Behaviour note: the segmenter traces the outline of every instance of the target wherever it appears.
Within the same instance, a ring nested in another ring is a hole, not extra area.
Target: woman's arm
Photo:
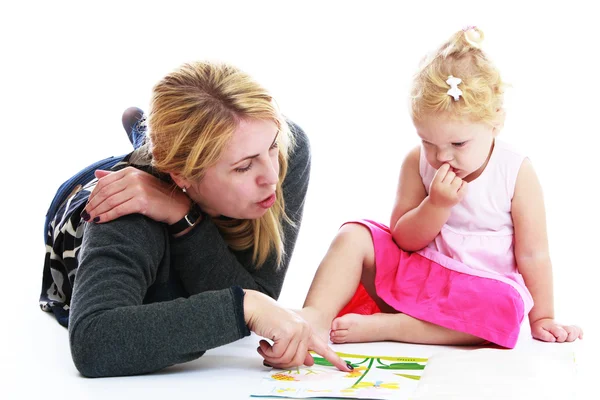
[[[257,291],[247,290],[245,294],[239,286],[205,292],[184,298],[144,304],[150,287],[166,283],[164,277],[169,274],[170,257],[167,235],[163,226],[136,213],[108,224],[87,226],[71,307],[69,334],[72,357],[77,368],[84,376],[95,377],[142,374],[198,358],[207,350],[232,342],[250,334],[250,330],[273,341],[261,341],[259,353],[273,366],[284,368],[314,364],[310,351],[317,352],[342,371],[350,371],[344,361],[328,347],[296,313],[280,306],[271,298]],[[164,278],[157,282],[158,275]]]
[[[560,325],[554,321],[554,306],[552,268],[549,253],[544,202],[541,186],[530,161],[525,159],[520,168],[518,175],[513,198],[511,211],[514,225],[515,243],[515,257],[518,268],[534,300],[534,305],[529,314],[529,318],[533,337],[541,340],[555,342],[572,341],[581,336],[581,330],[577,327]]]
[[[168,237],[164,226],[138,214],[133,214],[107,224],[90,224],[86,226],[70,311],[69,333],[72,356],[76,366],[82,374],[92,377],[140,374],[157,370],[175,364],[196,359],[207,350],[240,339],[250,333],[244,321],[243,294],[240,288],[229,288],[158,303],[143,304],[149,287],[155,283],[160,266],[169,268]]]

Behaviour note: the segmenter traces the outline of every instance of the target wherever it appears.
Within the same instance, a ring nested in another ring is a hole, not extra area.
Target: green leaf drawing
[[[313,357],[315,364],[325,366],[334,366],[330,362],[323,358],[317,357]]]
[[[417,363],[412,363],[408,362],[410,363],[393,363],[389,365],[383,366],[377,366],[375,367],[379,369],[390,370],[422,370],[426,367],[424,365]]]
[[[319,357],[313,357],[315,364],[325,366],[334,366],[330,362],[323,358]],[[347,364],[349,364],[353,366],[353,367],[357,367],[357,365],[353,364],[346,360],[345,360]]]
[[[417,375],[403,374],[393,374],[395,375],[403,377],[409,379],[416,380],[420,380],[421,376]]]

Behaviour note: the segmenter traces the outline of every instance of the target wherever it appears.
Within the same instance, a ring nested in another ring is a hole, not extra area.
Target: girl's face
[[[187,191],[189,196],[200,206],[203,211],[212,216],[225,216],[237,219],[257,219],[263,216],[275,202],[275,192],[279,177],[278,144],[278,128],[274,122],[263,120],[242,120],[233,135],[217,164],[207,169],[202,180],[189,183]]]
[[[448,163],[457,176],[468,182],[478,177],[485,168],[493,146],[494,139],[499,130],[489,124],[458,121],[443,115],[431,115],[419,120],[414,120],[413,122],[420,137],[427,161],[436,170],[444,164]]]

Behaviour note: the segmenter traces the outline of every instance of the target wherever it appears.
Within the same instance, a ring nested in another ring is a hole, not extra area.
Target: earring
[[[184,193],[188,194],[187,193],[187,188],[186,187],[182,187],[183,194]]]

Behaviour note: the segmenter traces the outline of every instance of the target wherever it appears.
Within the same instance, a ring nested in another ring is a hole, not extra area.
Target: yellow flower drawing
[[[365,366],[361,366],[359,367],[355,367],[354,370],[345,375],[344,376],[344,377],[349,378],[356,378],[361,376],[363,372],[363,371],[367,370],[367,367]]]
[[[276,373],[271,376],[272,379],[280,381],[298,381],[293,376],[282,373]]]

